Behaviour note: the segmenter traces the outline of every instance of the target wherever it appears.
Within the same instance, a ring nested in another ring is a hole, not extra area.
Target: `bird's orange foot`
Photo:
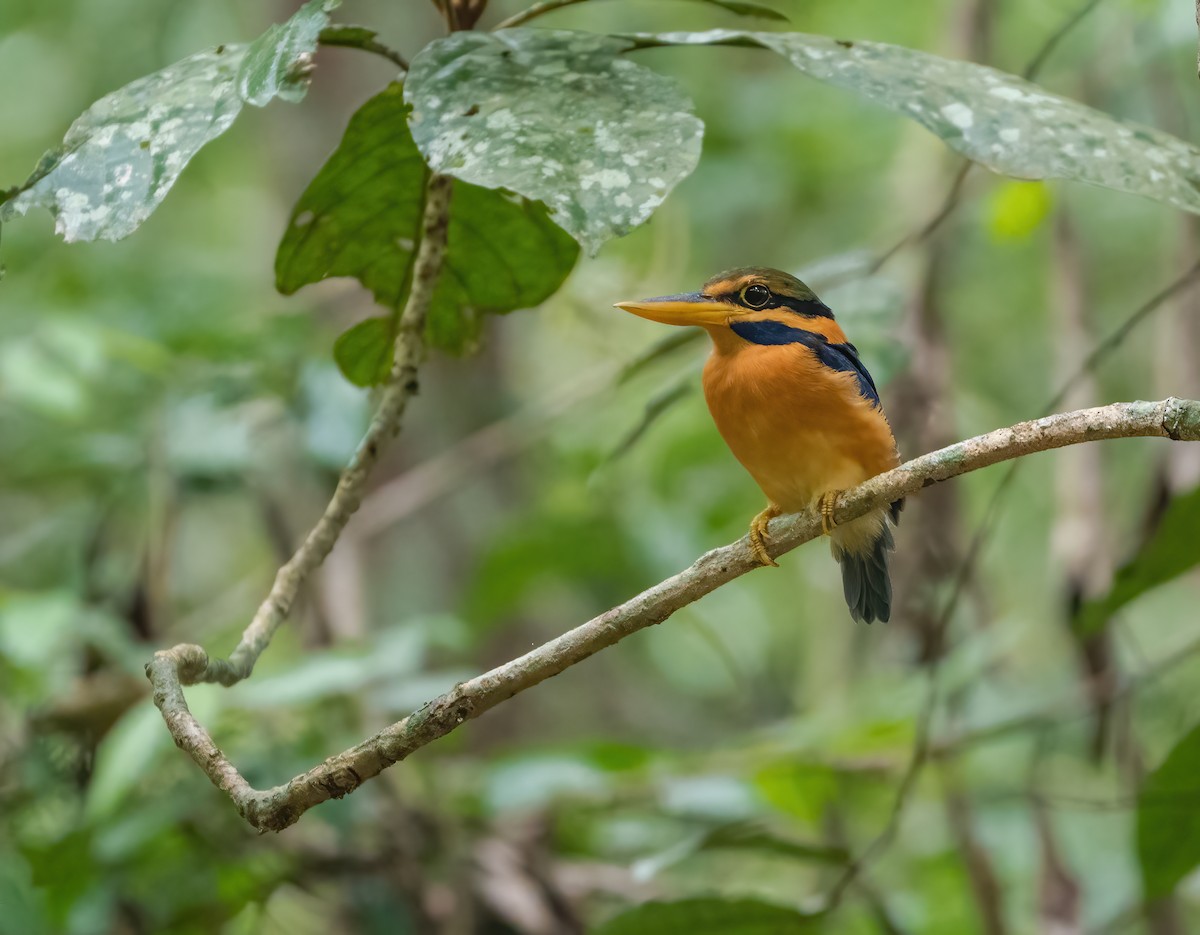
[[[770,504],[752,520],[749,528],[750,548],[760,565],[778,567],[778,563],[773,560],[767,552],[765,542],[769,538],[768,525],[770,520],[780,515],[781,509],[774,504]]]
[[[821,518],[822,535],[830,535],[831,531],[838,525],[834,519],[833,513],[836,500],[841,491],[827,491],[821,495],[818,501],[818,507]]]

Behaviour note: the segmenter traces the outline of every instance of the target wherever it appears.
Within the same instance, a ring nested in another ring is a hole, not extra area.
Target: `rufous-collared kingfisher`
[[[800,280],[776,269],[752,267],[730,270],[707,281],[700,292],[617,303],[617,307],[659,323],[700,326],[710,334],[713,347],[703,372],[703,390],[715,424],[733,453],[766,494],[769,505],[750,522],[751,549],[762,565],[776,565],[765,547],[771,518],[815,506],[821,513],[823,531],[830,536],[832,553],[841,565],[845,598],[854,619],[868,622],[889,620],[892,596],[887,554],[895,547],[888,519],[896,521],[902,501],[842,524],[832,522],[837,494],[899,464],[897,447],[873,380],[827,306]]]

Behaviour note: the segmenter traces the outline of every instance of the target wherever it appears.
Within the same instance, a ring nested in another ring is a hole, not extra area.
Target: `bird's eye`
[[[742,301],[748,306],[752,308],[759,309],[765,307],[770,300],[771,294],[768,288],[760,284],[753,284],[743,289],[741,295]]]

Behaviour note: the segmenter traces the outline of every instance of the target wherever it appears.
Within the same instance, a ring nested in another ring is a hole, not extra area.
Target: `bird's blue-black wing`
[[[857,380],[860,394],[878,408],[882,408],[880,397],[872,377],[859,358],[857,348],[851,342],[832,344],[822,335],[772,320],[736,321],[731,324],[732,330],[742,338],[756,344],[777,345],[800,343],[813,350],[822,364],[832,369],[853,374]]]

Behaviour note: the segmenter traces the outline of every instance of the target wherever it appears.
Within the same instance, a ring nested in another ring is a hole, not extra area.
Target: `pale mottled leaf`
[[[45,155],[19,194],[0,206],[0,221],[42,206],[56,217],[56,231],[67,241],[118,240],[134,232],[157,208],[193,156],[232,125],[245,101],[261,106],[276,96],[295,101],[302,95],[307,81],[296,69],[316,47],[316,34],[328,19],[324,8],[341,0],[312,0],[287,23],[273,27],[251,45],[225,45],[201,52],[133,82],[95,102],[70,126],[61,146]]]
[[[756,45],[776,52],[810,77],[846,89],[922,124],[959,152],[1001,174],[1028,179],[1065,178],[1151,198],[1200,214],[1200,149],[1170,134],[1121,120],[996,69],[884,43],[843,41],[817,35],[716,30],[702,33],[670,33],[629,37],[644,45]]]
[[[360,386],[381,381],[389,371],[398,313],[407,299],[428,171],[409,134],[401,86],[396,83],[366,103],[352,118],[339,146],[298,201],[276,256],[276,286],[286,294],[328,277],[351,276],[358,279],[392,315],[362,323],[341,336],[334,354],[345,375]],[[461,352],[473,342],[481,315],[535,306],[557,290],[577,259],[578,246],[549,220],[543,207],[508,194],[455,182],[443,274],[435,290],[428,316],[427,339],[435,346]]]
[[[487,188],[506,188],[549,205],[552,218],[593,254],[606,239],[627,233],[648,218],[675,185],[691,172],[699,157],[703,123],[693,115],[691,102],[672,80],[619,56],[632,44],[612,37],[556,30],[514,29],[491,34],[463,32],[432,42],[412,63],[405,96],[414,107],[410,122],[417,145],[432,168]]]
[[[239,96],[248,103],[261,108],[277,97],[290,102],[299,102],[306,95],[308,84],[308,71],[321,31],[329,21],[329,13],[340,5],[341,0],[310,0],[297,13],[284,23],[273,25],[248,47],[239,70],[237,83]]]
[[[234,82],[246,47],[225,46],[199,53],[136,81],[94,103],[69,129],[60,148],[45,155],[34,174],[34,184],[0,208],[0,219],[25,213],[32,207],[46,207],[56,216],[56,230],[66,241],[117,240],[129,235],[156,209],[192,157],[201,147],[227,130],[243,107]]]

